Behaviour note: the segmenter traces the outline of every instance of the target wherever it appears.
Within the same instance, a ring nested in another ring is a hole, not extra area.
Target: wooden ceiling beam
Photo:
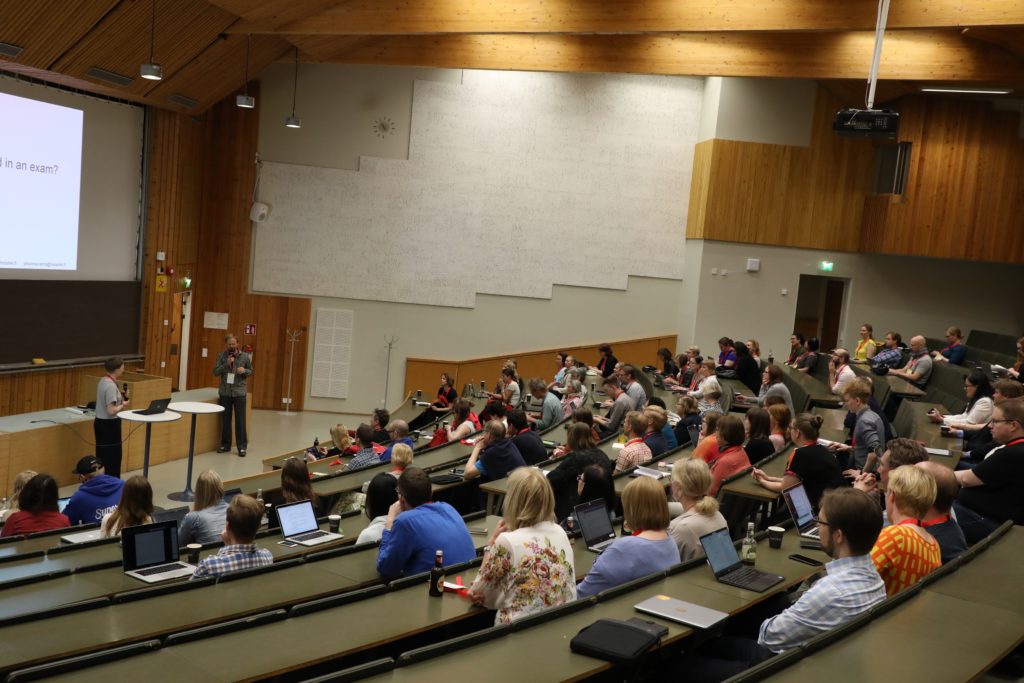
[[[876,20],[877,2],[862,0],[729,0],[493,0],[433,0],[429,2],[381,2],[377,0],[319,0],[311,2],[288,0],[209,0],[247,20],[232,28],[233,33],[254,33],[362,35],[403,35],[465,33],[636,33],[726,31],[828,31],[873,30]],[[1024,4],[1017,0],[987,0],[983,3],[966,3],[961,0],[900,0],[889,7],[888,26],[894,29],[1024,25]],[[295,17],[291,22],[282,21],[289,16]]]
[[[803,78],[814,79],[867,79],[874,41],[873,31],[833,34],[809,33],[772,34],[758,33],[694,33],[663,35],[470,35],[378,37],[353,43],[349,37],[339,38],[339,51],[323,61],[346,64],[572,72],[616,72],[673,75]],[[961,37],[956,30],[888,31],[885,40],[879,75],[881,79],[921,81],[1018,82],[1023,78],[1021,63],[1003,50]],[[328,46],[320,44],[320,54],[329,54]]]

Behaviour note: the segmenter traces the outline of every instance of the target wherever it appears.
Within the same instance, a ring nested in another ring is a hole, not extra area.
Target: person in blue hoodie
[[[464,471],[464,479],[469,480],[479,478],[484,482],[498,480],[504,478],[517,467],[524,466],[525,462],[512,440],[506,437],[506,426],[500,420],[492,420],[485,425],[482,436],[476,443]]]
[[[415,442],[409,435],[409,427],[407,422],[403,420],[397,419],[391,421],[387,426],[387,430],[392,441],[391,443],[380,456],[381,463],[387,463],[391,461],[391,456],[394,445],[399,443],[406,444],[415,451]]]
[[[118,504],[124,482],[120,479],[106,474],[102,463],[92,455],[81,458],[73,471],[78,477],[81,484],[78,490],[73,494],[64,510],[72,525],[99,523],[105,514],[114,510]]]

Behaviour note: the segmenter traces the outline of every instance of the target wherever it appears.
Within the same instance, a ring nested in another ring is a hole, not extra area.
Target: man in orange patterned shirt
[[[913,466],[901,466],[889,473],[887,490],[885,495],[886,509],[891,525],[882,530],[871,552],[872,561],[885,584],[887,596],[893,596],[941,566],[941,550],[935,538],[920,526],[920,519],[926,516],[935,499],[937,489],[934,477],[928,472]]]

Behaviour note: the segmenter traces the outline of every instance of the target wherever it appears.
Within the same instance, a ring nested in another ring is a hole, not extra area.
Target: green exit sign
[[[834,268],[834,263],[830,261],[820,261],[819,264],[819,270],[822,272],[832,272]]]

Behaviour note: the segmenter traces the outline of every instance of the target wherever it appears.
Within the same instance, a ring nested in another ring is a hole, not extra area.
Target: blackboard
[[[139,331],[141,284],[137,281],[78,281],[0,280],[0,364],[29,362],[34,356],[54,360],[136,354],[139,350]]]

